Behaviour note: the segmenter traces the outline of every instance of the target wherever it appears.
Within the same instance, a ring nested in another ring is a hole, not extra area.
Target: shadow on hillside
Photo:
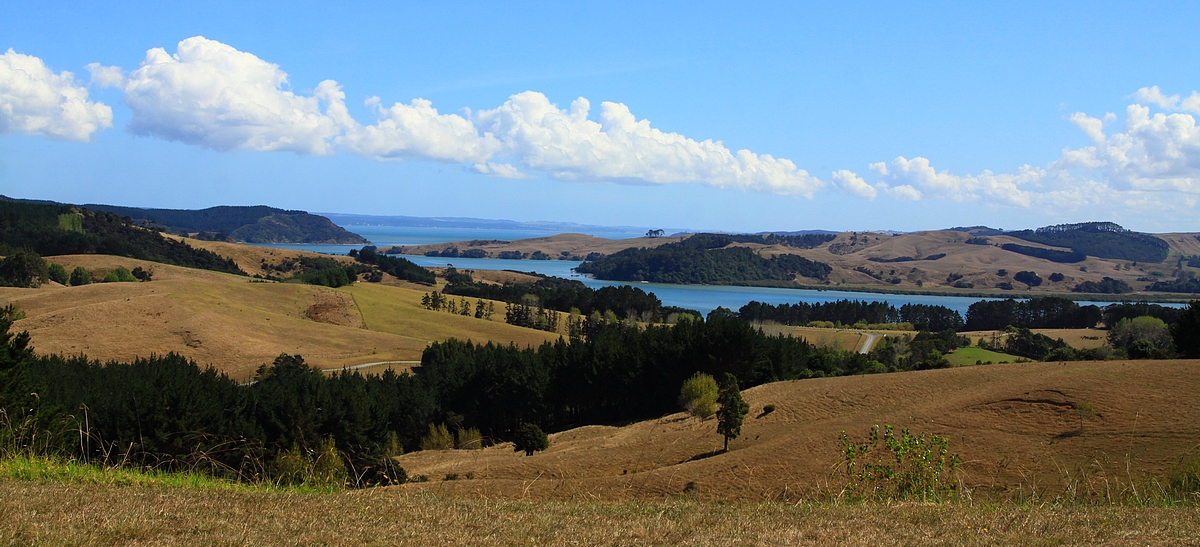
[[[687,459],[680,462],[681,464],[684,463],[701,460],[721,454],[726,451],[722,449],[717,449],[712,451],[695,455]]]

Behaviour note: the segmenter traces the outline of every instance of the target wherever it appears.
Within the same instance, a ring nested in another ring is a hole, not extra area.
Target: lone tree
[[[739,436],[744,418],[749,409],[749,405],[742,398],[736,377],[726,372],[722,380],[718,396],[718,401],[720,408],[717,412],[718,423],[717,430],[724,438],[724,451],[728,451],[729,441]]]
[[[535,451],[541,451],[547,449],[549,444],[547,435],[535,424],[528,423],[521,425],[516,432],[514,439],[514,451],[518,452],[524,451],[527,456],[532,456]]]
[[[716,381],[708,374],[698,372],[682,384],[680,395],[680,403],[688,413],[701,419],[706,419],[714,414],[719,391]]]

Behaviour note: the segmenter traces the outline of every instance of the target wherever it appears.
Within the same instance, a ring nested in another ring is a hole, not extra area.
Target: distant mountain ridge
[[[170,232],[191,235],[198,235],[205,239],[229,240],[248,243],[367,244],[367,240],[338,226],[325,217],[297,210],[286,210],[265,206],[217,206],[199,210],[143,208],[95,204],[77,205],[90,210],[107,212],[165,228]],[[41,204],[68,205],[50,201],[15,199],[0,195],[0,200]]]

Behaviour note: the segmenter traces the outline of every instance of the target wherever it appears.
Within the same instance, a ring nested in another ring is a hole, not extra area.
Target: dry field
[[[49,258],[71,269],[79,265],[101,274],[122,265],[130,269],[140,266],[154,273],[149,283],[97,283],[72,288],[51,283],[37,289],[0,288],[0,303],[16,302],[27,316],[14,324],[15,331],[28,330],[37,353],[84,354],[91,358],[128,360],[138,356],[175,352],[222,370],[236,379],[248,379],[259,365],[270,362],[281,353],[301,354],[313,366],[331,369],[383,361],[417,361],[427,344],[450,337],[524,345],[539,344],[557,336],[503,324],[504,303],[495,303],[499,313],[490,322],[420,308],[421,294],[432,289],[390,279],[384,284],[361,283],[338,289],[299,284],[254,282],[244,277],[102,255],[72,255]],[[256,264],[263,255],[282,257],[277,250],[253,247],[240,251],[245,259]]]
[[[1163,482],[1184,455],[1200,455],[1200,409],[1193,403],[1200,390],[1200,360],[1001,364],[926,371],[782,382],[751,388],[743,394],[751,407],[740,437],[732,442],[730,452],[723,454],[713,418],[703,422],[680,413],[620,427],[588,426],[552,435],[550,449],[530,457],[513,452],[508,444],[485,449],[417,452],[401,456],[401,463],[408,471],[431,479],[418,487],[442,495],[497,498],[640,500],[668,499],[682,494],[687,483],[696,482],[699,499],[755,501],[835,498],[842,480],[837,439],[841,430],[861,439],[873,424],[888,424],[945,436],[964,461],[959,478],[974,499],[1056,499],[1113,495]],[[771,414],[761,414],[767,404],[777,407]],[[454,473],[460,480],[441,480]]]
[[[996,506],[961,504],[940,505],[719,504],[680,500],[649,502],[546,501],[452,498],[396,487],[331,494],[227,491],[214,489],[63,484],[0,480],[0,542],[12,545],[161,545],[165,546],[220,545],[695,545],[814,545],[978,545],[1195,545],[1200,533],[1200,510],[1089,506],[1004,505]]]

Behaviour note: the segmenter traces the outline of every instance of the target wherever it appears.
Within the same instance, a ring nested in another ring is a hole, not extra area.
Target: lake
[[[886,302],[897,307],[910,303],[945,306],[958,312],[965,318],[969,305],[982,300],[999,300],[994,298],[921,295],[900,295],[829,290],[791,289],[785,288],[637,283],[598,280],[573,272],[579,261],[482,259],[412,256],[403,256],[421,266],[443,267],[449,265],[461,269],[486,270],[514,270],[577,280],[592,288],[608,286],[632,285],[653,293],[666,305],[693,309],[705,314],[720,306],[736,311],[751,300],[771,304],[806,302],[810,304],[848,299],[853,300]],[[513,240],[548,236],[557,234],[551,231],[347,225],[342,227],[367,239],[380,248],[483,239]],[[359,245],[274,244],[261,246],[335,254],[347,254],[352,249],[359,249]],[[588,235],[620,239],[610,231]],[[1081,302],[1081,304],[1095,304],[1102,307],[1113,302]],[[643,233],[627,233],[624,238],[640,237]]]

